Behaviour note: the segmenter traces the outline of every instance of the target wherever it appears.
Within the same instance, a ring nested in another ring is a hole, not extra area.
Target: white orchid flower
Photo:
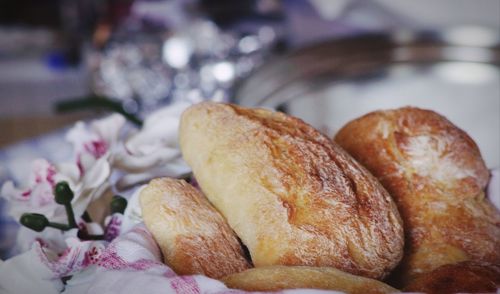
[[[178,143],[178,130],[181,113],[193,103],[188,102],[182,102],[164,107],[149,115],[145,121],[142,129],[128,138],[125,143],[125,151],[117,154],[114,163],[116,167],[128,173],[117,183],[118,189],[123,189],[159,176],[166,176],[177,177],[190,171],[190,169],[182,159],[180,149]]]
[[[74,197],[72,201],[72,206],[78,223],[80,223],[80,217],[86,210],[91,201],[99,196],[104,194],[102,190],[108,187],[107,179],[110,173],[109,165],[104,162],[97,161],[95,166],[91,167],[87,173],[81,178],[75,178],[74,172],[79,170],[76,165],[66,164],[63,167],[54,165],[43,159],[37,159],[32,163],[32,167],[27,187],[20,189],[16,188],[12,182],[7,182],[2,186],[1,195],[8,201],[8,214],[18,221],[23,213],[39,213],[45,215],[51,222],[68,223],[67,216],[64,206],[60,205],[55,202],[53,191],[57,182],[62,181],[67,181],[74,193]],[[38,241],[45,247],[49,248],[57,252],[63,251],[66,247],[65,238],[65,234],[59,230],[51,228],[47,228],[41,232],[36,232],[22,226],[18,231],[17,242],[18,249],[22,252],[28,250],[34,242]]]
[[[56,204],[54,199],[53,192],[56,182],[63,178],[58,172],[56,166],[43,159],[38,159],[32,162],[31,169],[29,176],[27,187],[21,189],[15,188],[13,181],[8,181],[3,184],[0,195],[8,201],[8,214],[18,221],[22,214],[28,212],[40,213],[45,215],[51,220],[57,213],[64,213],[64,208]]]
[[[108,180],[111,172],[114,155],[116,150],[120,148],[119,141],[121,131],[125,124],[125,119],[122,115],[114,114],[107,117],[92,122],[88,125],[82,122],[78,122],[66,135],[66,139],[73,144],[76,164],[80,176],[71,180],[74,185],[69,184],[71,188],[79,192],[80,196],[74,202],[75,215],[82,215],[91,202],[105,195],[111,196],[108,192],[111,186]],[[75,175],[74,170],[70,174],[71,167],[67,168],[68,174]]]
[[[125,124],[125,119],[122,115],[114,114],[102,119],[96,120],[90,123],[89,127],[83,122],[77,122],[73,128],[69,130],[66,136],[66,140],[73,144],[75,153],[75,159],[81,175],[88,171],[91,167],[95,166],[95,162],[100,160],[112,161],[113,152],[118,146],[118,142],[121,130]]]
[[[68,183],[74,194],[72,205],[77,222],[90,204],[104,195],[110,195],[110,182],[112,151],[117,145],[120,131],[126,120],[120,115],[111,115],[111,116],[92,122],[89,127],[82,122],[77,123],[67,134],[67,140],[73,144],[75,153],[75,162],[68,162],[57,165],[50,163],[44,159],[38,159],[33,162],[28,182],[23,188],[16,188],[11,180],[4,183],[0,192],[2,197],[8,201],[8,214],[18,221],[23,213],[39,213],[45,215],[51,222],[67,223],[67,216],[64,206],[60,205],[55,202],[53,190],[57,182],[64,181]],[[36,239],[52,245],[58,252],[64,244],[62,236],[56,237],[58,233],[47,229],[40,233],[32,232],[23,227],[19,233],[18,244],[21,249],[29,248]],[[54,240],[51,244],[47,239]]]

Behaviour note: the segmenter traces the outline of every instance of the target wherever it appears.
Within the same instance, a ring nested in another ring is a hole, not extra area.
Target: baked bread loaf
[[[248,269],[250,265],[246,259],[238,240],[234,233],[223,218],[210,204],[202,193],[183,180],[178,180],[167,178],[159,178],[151,181],[147,187],[140,193],[140,201],[144,222],[148,229],[153,235],[160,247],[165,261],[175,272],[181,275],[202,274],[216,279]]]
[[[248,248],[255,266],[284,265],[330,266],[354,274],[377,279],[385,277],[401,260],[403,245],[403,234],[402,223],[393,200],[376,179],[365,169],[336,144],[304,122],[284,114],[263,109],[248,109],[228,104],[205,102],[190,107],[182,114],[180,128],[180,143],[183,157],[192,168],[198,182],[210,201],[224,216],[230,225]]]
[[[405,225],[406,247],[401,269],[403,284],[408,282],[417,274],[430,271],[442,265],[468,260],[481,261],[500,264],[500,214],[496,209],[485,197],[484,191],[489,179],[489,172],[482,159],[478,148],[469,136],[442,116],[432,111],[408,107],[395,110],[374,112],[352,121],[342,128],[335,137],[335,141],[372,172],[381,182],[396,201]]]
[[[500,286],[500,266],[486,263],[466,261],[456,264],[444,265],[434,270],[419,276],[414,280],[405,288],[405,292],[419,292],[431,294],[462,293],[496,293]]]
[[[346,293],[360,294],[381,293],[394,293],[399,291],[379,281],[349,274],[330,267],[289,266],[266,266],[264,267],[254,268],[235,274],[223,278],[222,281],[230,288],[240,289],[248,291],[277,291],[287,289],[304,289],[304,288],[342,291]]]

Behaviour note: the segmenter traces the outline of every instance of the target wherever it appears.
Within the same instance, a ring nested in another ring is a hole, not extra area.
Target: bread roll
[[[236,236],[220,214],[212,207],[203,194],[184,181],[166,178],[152,180],[146,188],[140,193],[140,201],[144,222],[160,246],[165,262],[177,273],[181,275],[202,274],[212,278],[218,278],[250,268]]]
[[[484,190],[488,182],[489,174],[477,146],[469,136],[442,116],[431,111],[408,107],[395,110],[373,112],[351,122],[341,129],[335,137],[335,141],[348,151],[351,155],[364,165],[376,176],[395,199],[405,224],[406,242],[407,247],[401,270],[405,283],[414,275],[432,270],[442,265],[470,260],[500,263],[500,214],[485,197]]]
[[[430,294],[462,293],[495,293],[500,286],[500,266],[491,264],[466,261],[457,264],[445,265],[427,273],[421,275],[410,283],[405,289],[405,292],[421,292]]]
[[[375,178],[338,146],[303,121],[280,113],[262,109],[247,109],[233,105],[207,102],[192,106],[182,114],[180,128],[180,143],[183,157],[192,168],[198,182],[213,205],[221,212],[249,250],[255,266],[276,265],[294,265],[331,266],[353,274],[374,278],[383,278],[399,261],[402,255],[403,239],[402,224],[396,207],[391,198]]]
[[[358,293],[362,294],[379,293],[394,293],[399,291],[379,281],[349,274],[333,268],[327,267],[287,266],[265,266],[251,269],[225,277],[222,281],[230,288],[239,289],[249,291],[277,291],[285,289],[304,289],[304,288],[342,291],[348,293]]]

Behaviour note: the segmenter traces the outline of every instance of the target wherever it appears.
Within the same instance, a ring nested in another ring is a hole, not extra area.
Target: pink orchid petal
[[[31,170],[29,174],[29,179],[28,186],[23,189],[16,189],[12,182],[7,182],[3,185],[0,193],[8,202],[8,214],[11,216],[18,221],[22,214],[27,212],[40,213],[44,214],[48,217],[52,217],[55,213],[58,206],[54,200],[53,190],[59,175],[56,167],[44,159],[35,159],[31,165]]]
[[[44,159],[37,159],[32,162],[29,182],[31,186],[32,185],[41,183],[45,182],[49,183],[53,186],[55,185],[54,178],[56,171],[55,166],[50,163]]]
[[[73,144],[76,153],[81,153],[85,151],[85,147],[84,146],[86,142],[97,141],[101,139],[97,133],[89,131],[86,126],[85,123],[80,121],[75,124],[73,128],[70,129],[66,135],[66,140],[72,144]]]
[[[120,235],[122,223],[123,221],[124,215],[120,213],[115,213],[106,218],[105,222],[106,230],[105,228],[104,239],[109,242],[110,242]]]
[[[108,144],[105,140],[101,139],[97,140],[95,140],[87,142],[84,143],[84,150],[95,158],[99,158],[106,154],[109,148]]]

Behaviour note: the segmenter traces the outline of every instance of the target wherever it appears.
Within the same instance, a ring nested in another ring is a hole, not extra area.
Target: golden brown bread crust
[[[466,261],[461,263],[442,266],[430,272],[421,275],[410,283],[405,289],[406,292],[420,292],[432,294],[461,293],[495,293],[500,286],[500,266],[486,263]]]
[[[153,235],[160,247],[164,257],[164,262],[171,266],[175,272],[182,275],[197,274],[202,274],[212,278],[220,278],[224,276],[242,271],[250,267],[244,256],[242,249],[234,233],[222,217],[210,204],[202,193],[183,180],[178,180],[167,178],[159,178],[151,181],[147,187],[140,193],[140,200],[144,222],[149,230]]]
[[[355,274],[373,278],[382,278],[398,263],[402,255],[403,239],[402,224],[396,207],[391,198],[375,178],[338,146],[303,121],[280,113],[262,109],[247,109],[231,105],[206,102],[192,106],[182,114],[180,129],[180,144],[184,158],[192,168],[199,184],[211,202],[226,218],[248,249],[256,266],[273,265],[295,265],[330,266]]]
[[[335,141],[372,172],[395,199],[405,224],[406,242],[405,254],[400,271],[406,281],[413,275],[429,271],[442,265],[468,260],[473,260],[500,263],[500,217],[498,212],[485,197],[484,190],[489,178],[489,173],[473,140],[445,118],[431,111],[408,107],[395,110],[373,112],[355,120],[343,127],[335,137]]]
[[[379,281],[349,274],[333,268],[327,267],[287,266],[265,266],[251,269],[225,277],[221,280],[230,288],[239,289],[249,291],[277,291],[287,289],[314,289],[333,290],[356,294],[385,293],[394,293],[399,291]]]

